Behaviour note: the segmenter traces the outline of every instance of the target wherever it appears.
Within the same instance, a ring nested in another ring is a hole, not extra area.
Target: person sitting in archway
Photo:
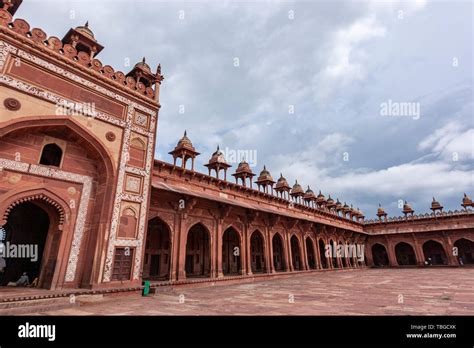
[[[25,287],[29,285],[29,278],[27,272],[24,272],[21,277],[17,280],[16,285],[18,287]]]

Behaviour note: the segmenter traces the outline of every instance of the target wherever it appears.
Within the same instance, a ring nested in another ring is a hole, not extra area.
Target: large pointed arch
[[[87,287],[101,282],[101,257],[98,257],[96,247],[98,242],[106,239],[112,219],[113,205],[117,174],[113,156],[101,140],[78,121],[72,117],[59,115],[44,115],[40,116],[28,116],[17,118],[0,123],[0,143],[6,137],[13,137],[28,133],[41,133],[48,134],[52,132],[65,137],[68,141],[80,146],[87,155],[91,159],[98,165],[96,173],[91,176],[77,175],[82,178],[76,182],[85,186],[85,181],[90,187],[93,179],[96,183],[93,190],[88,192],[94,200],[94,209],[96,213],[89,216],[85,215],[82,217],[88,219],[84,231],[85,242],[77,240],[71,252],[67,274],[64,275],[68,282],[74,282],[73,286],[79,287],[83,286]],[[76,173],[67,168],[63,175],[76,175]],[[5,158],[7,165],[11,162],[13,158]],[[73,240],[68,240],[70,248]],[[82,227],[80,237],[83,241]],[[37,167],[41,169],[41,164]]]

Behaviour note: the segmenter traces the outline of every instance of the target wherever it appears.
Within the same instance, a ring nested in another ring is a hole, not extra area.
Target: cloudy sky
[[[473,6],[471,1],[116,1],[42,1],[26,0],[16,15],[28,20],[33,27],[40,27],[50,35],[62,36],[70,28],[88,21],[98,40],[105,48],[98,57],[103,63],[125,72],[145,55],[153,70],[160,61],[165,77],[162,87],[157,143],[157,158],[170,162],[169,152],[185,130],[201,154],[197,167],[200,172],[207,169],[202,166],[219,144],[231,160],[234,152],[245,152],[255,163],[253,170],[258,173],[266,165],[275,179],[282,173],[292,185],[296,179],[303,185],[361,208],[368,217],[373,217],[379,201],[391,215],[400,215],[399,200],[408,200],[418,214],[428,212],[433,195],[448,209],[458,209],[464,192],[474,196],[473,173],[474,140],[473,99]]]

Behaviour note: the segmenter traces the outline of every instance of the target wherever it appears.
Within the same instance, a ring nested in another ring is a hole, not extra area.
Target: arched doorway
[[[309,269],[316,269],[316,259],[313,244],[313,243],[310,237],[306,238],[306,249],[308,261],[308,265]]]
[[[263,237],[258,230],[253,232],[250,242],[251,256],[251,267],[252,273],[261,273],[265,272],[264,249],[264,241]]]
[[[285,269],[285,262],[284,253],[283,242],[281,237],[279,233],[275,233],[275,234],[272,239],[273,259],[273,260],[275,271],[284,271]]]
[[[447,263],[447,259],[446,254],[442,245],[438,242],[431,240],[429,240],[423,244],[423,251],[425,259],[428,263],[428,264],[435,265],[446,265]]]
[[[223,235],[222,258],[222,268],[224,275],[235,275],[240,274],[241,270],[241,251],[240,240],[238,232],[231,227],[225,230]]]
[[[377,243],[372,246],[372,253],[374,265],[378,267],[382,267],[387,266],[389,265],[389,261],[388,254],[385,247],[381,244]]]
[[[333,268],[339,268],[339,265],[337,261],[337,256],[335,248],[335,244],[333,240],[330,240],[330,244],[329,242],[330,248],[330,257],[332,261]]]
[[[211,263],[210,256],[210,242],[209,233],[202,224],[197,224],[190,229],[188,233],[186,248],[186,256],[185,265],[186,277],[210,277],[210,267]]]
[[[293,269],[296,270],[303,270],[303,264],[300,252],[300,247],[298,238],[294,235],[293,234],[290,241],[291,245],[292,261]]]
[[[171,232],[167,225],[162,220],[156,217],[148,222],[148,228],[145,251],[145,256],[143,277],[154,280],[166,280],[170,278],[171,239],[170,241]]]
[[[326,269],[328,266],[326,255],[325,245],[322,239],[319,239],[318,246],[319,244],[319,250],[321,265],[323,269]]]
[[[466,264],[474,264],[474,242],[464,238],[461,238],[454,243],[454,245],[457,249],[457,257],[459,264],[463,265]]]
[[[0,129],[0,152],[12,154],[7,157],[11,159],[13,153],[24,153],[23,143],[34,144],[28,148],[28,155],[20,160],[39,165],[40,169],[33,175],[36,179],[20,194],[22,184],[6,192],[2,196],[14,198],[19,194],[23,195],[29,191],[46,192],[48,196],[52,197],[50,189],[54,191],[53,186],[64,191],[62,197],[55,197],[54,201],[64,208],[66,214],[55,224],[50,213],[50,226],[55,229],[65,222],[64,229],[58,238],[62,243],[58,248],[57,260],[45,261],[50,269],[54,263],[55,272],[50,283],[52,288],[67,286],[88,288],[96,286],[106,279],[114,278],[114,250],[109,250],[102,244],[107,240],[110,228],[102,228],[111,221],[113,213],[113,204],[117,180],[117,169],[114,164],[113,155],[98,136],[94,135],[84,124],[66,115],[35,115],[15,118],[14,122],[5,122]],[[64,183],[59,180],[45,188],[45,182],[42,178],[51,174],[59,164]],[[104,262],[108,265],[110,272],[98,272]],[[70,192],[69,185],[65,182],[70,182],[76,193],[74,198]],[[52,143],[59,143],[62,154],[56,146],[46,146]],[[0,206],[6,205],[6,200],[0,198]],[[49,288],[47,280],[42,287]],[[84,204],[79,203],[84,198]],[[47,145],[42,148],[41,144]]]
[[[402,266],[409,265],[416,265],[416,256],[413,248],[410,244],[403,242],[399,242],[395,247],[395,252],[398,265]]]
[[[24,202],[15,206],[9,213],[5,229],[6,233],[4,242],[5,254],[6,267],[1,281],[1,285],[6,285],[10,282],[16,282],[24,272],[27,274],[30,283],[35,283],[37,287],[50,289],[53,285],[53,280],[55,272],[61,236],[61,232],[58,225],[59,221],[59,215],[55,208],[40,200],[37,201],[33,200]],[[16,250],[16,255],[13,255],[12,250]]]

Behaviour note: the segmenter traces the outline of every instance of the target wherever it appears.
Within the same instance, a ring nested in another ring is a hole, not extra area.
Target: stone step
[[[69,297],[58,297],[52,298],[30,300],[16,301],[4,302],[0,303],[0,315],[23,315],[55,310],[74,307],[81,305],[76,301],[71,301]]]

